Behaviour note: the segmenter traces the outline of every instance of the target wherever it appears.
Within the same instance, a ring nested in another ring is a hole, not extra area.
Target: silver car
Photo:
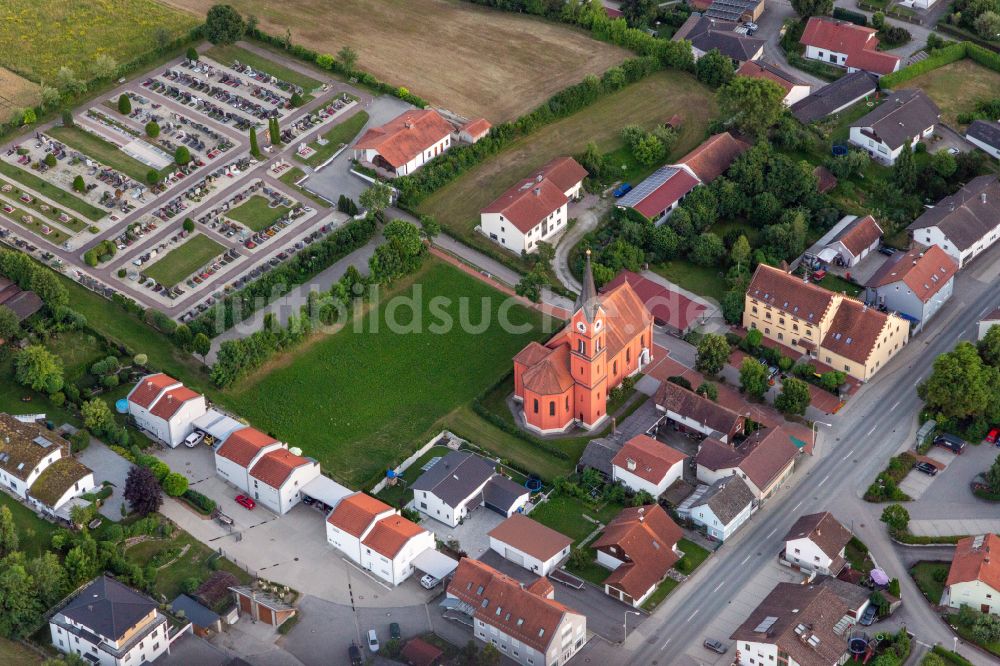
[[[708,649],[721,655],[726,653],[728,649],[721,641],[716,639],[708,638],[703,643],[704,647]]]

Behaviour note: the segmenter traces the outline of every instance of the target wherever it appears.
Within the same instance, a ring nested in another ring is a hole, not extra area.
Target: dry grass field
[[[468,117],[484,116],[495,124],[527,113],[554,93],[582,79],[587,73],[601,73],[629,56],[629,51],[594,40],[581,30],[517,14],[501,12],[455,0],[341,0],[331,3],[320,0],[229,0],[240,12],[257,16],[263,30],[280,36],[290,27],[293,41],[321,53],[335,54],[346,44],[359,53],[359,67],[394,85],[403,86],[439,106]],[[200,18],[216,0],[162,0],[168,4],[195,12]]]
[[[996,97],[1000,88],[1000,74],[980,65],[969,59],[964,59],[930,71],[900,85],[901,88],[922,88],[940,108],[942,120],[953,128],[958,129],[957,115],[974,111],[977,102]]]
[[[12,115],[15,110],[32,107],[40,101],[40,90],[39,86],[0,66],[0,123],[7,121]]]

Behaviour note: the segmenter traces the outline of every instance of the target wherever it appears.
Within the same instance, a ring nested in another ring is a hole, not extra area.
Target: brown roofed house
[[[958,266],[954,259],[937,245],[925,246],[917,244],[905,253],[897,253],[870,278],[866,285],[866,302],[879,308],[900,313],[925,324],[952,295]]]
[[[827,244],[817,255],[820,260],[849,268],[854,267],[870,254],[877,250],[884,232],[871,215],[862,217],[857,217],[846,224],[842,221],[843,227]]]
[[[639,434],[628,441],[612,460],[613,480],[623,484],[634,492],[645,491],[655,498],[660,496],[669,487],[682,476],[683,466],[688,457],[679,451],[644,434]]]
[[[515,514],[501,523],[488,533],[490,540],[490,548],[502,556],[541,576],[545,576],[562,562],[569,554],[573,539],[537,522],[522,514]]]
[[[729,444],[738,436],[742,434],[745,426],[745,418],[728,408],[670,381],[663,381],[655,395],[654,400],[658,410],[665,413],[671,422],[686,431],[693,431]]]
[[[842,570],[846,563],[845,550],[852,537],[851,533],[829,511],[801,516],[785,535],[785,561],[804,570],[835,576]]]
[[[960,268],[994,244],[1000,236],[1000,181],[995,174],[975,177],[953,194],[940,200],[935,206],[927,208],[919,218],[909,226],[914,241],[926,245],[937,245],[947,252],[956,262]]]
[[[451,146],[452,125],[433,109],[414,109],[405,112],[384,125],[370,128],[359,138],[354,147],[354,157],[394,176],[409,175],[435,157],[447,151]]]
[[[728,132],[722,132],[711,137],[680,159],[679,164],[694,173],[701,183],[710,183],[724,173],[741,154],[747,151],[751,147],[748,143],[736,138]]]

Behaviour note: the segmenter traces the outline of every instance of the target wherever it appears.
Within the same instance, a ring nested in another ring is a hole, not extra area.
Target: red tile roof
[[[514,514],[489,532],[488,536],[496,539],[544,562],[559,554],[567,547],[572,544],[572,539],[551,528],[541,524],[522,514]]]
[[[629,472],[651,483],[659,484],[674,466],[683,462],[688,456],[644,434],[640,434],[628,441],[612,460],[613,465]],[[629,461],[633,463],[635,469],[629,469]]]
[[[879,242],[883,234],[882,229],[870,214],[848,224],[842,233],[833,239],[840,242],[857,258],[862,252]]]
[[[613,571],[604,582],[622,590],[635,599],[641,598],[650,588],[664,578],[669,570],[679,558],[672,550],[683,536],[682,531],[658,504],[641,507],[626,508],[608,524],[601,536],[591,545],[595,548],[614,546],[629,560]]]
[[[444,654],[442,650],[418,637],[408,641],[403,648],[401,654],[409,666],[436,666]]]
[[[364,539],[362,543],[376,552],[392,560],[406,544],[413,538],[427,531],[415,523],[399,515],[391,515],[379,520]]]
[[[946,584],[948,586],[964,582],[981,581],[1000,593],[1000,537],[995,534],[990,534],[983,536],[970,536],[958,541]]]
[[[633,206],[633,209],[650,219],[656,219],[667,209],[695,188],[700,183],[697,179],[684,169],[678,169],[667,177],[665,181],[639,202]]]
[[[776,480],[793,462],[799,452],[788,433],[780,427],[774,427],[763,431],[757,430],[753,436],[739,447],[745,451],[745,456],[738,466],[762,492]]]
[[[486,135],[492,127],[491,123],[484,118],[480,118],[469,121],[461,127],[461,131],[470,135],[473,139],[475,141]]]
[[[878,43],[875,29],[856,25],[846,21],[840,21],[811,16],[800,40],[802,44],[847,55],[846,66],[879,74],[888,74],[895,70],[901,60],[898,56],[876,51]]]
[[[557,210],[568,201],[565,193],[578,186],[587,175],[586,170],[570,157],[558,157],[545,164],[536,172],[520,181],[483,209],[483,213],[500,213],[522,232],[526,233],[539,224],[546,217]]]
[[[709,183],[726,171],[737,157],[750,148],[749,144],[733,137],[729,132],[722,132],[711,137],[681,159],[680,164],[685,165],[692,170],[702,183]]]
[[[568,347],[564,345],[559,345],[545,356],[528,367],[522,375],[522,381],[525,389],[540,395],[550,395],[561,394],[573,387],[575,382],[570,371],[570,356]]]
[[[453,127],[435,110],[410,110],[381,126],[368,129],[355,145],[355,150],[372,149],[377,151],[388,163],[397,168],[405,165],[426,150],[451,134]]]
[[[537,579],[533,582],[526,586],[526,590],[535,595],[548,598],[552,598],[554,594],[554,587],[547,577],[543,576]]]
[[[778,308],[789,314],[813,324],[818,324],[835,299],[835,293],[805,281],[778,268],[760,264],[755,272],[747,292],[751,298]]]
[[[341,500],[327,518],[327,522],[352,535],[359,538],[371,524],[378,515],[388,511],[392,511],[392,507],[362,492],[358,492]]]
[[[917,244],[917,246],[887,262],[873,275],[866,286],[873,287],[885,286],[901,280],[922,302],[926,302],[954,277],[958,270],[957,264],[946,252],[936,245],[925,247]]]
[[[273,488],[280,488],[295,469],[304,465],[312,465],[312,461],[292,453],[286,449],[280,448],[269,452],[260,458],[250,471],[250,475]]]
[[[612,290],[627,281],[657,322],[682,331],[687,331],[689,327],[705,314],[706,310],[705,306],[690,299],[681,293],[668,288],[631,271],[624,270],[602,288],[602,293]]]
[[[278,441],[253,427],[245,427],[231,433],[218,450],[217,454],[234,462],[244,467],[248,466],[261,449]]]
[[[860,363],[865,363],[874,349],[887,325],[892,323],[887,315],[850,298],[843,298],[821,344],[822,348]],[[908,325],[898,318],[894,320],[897,325]]]
[[[788,74],[777,68],[766,63],[755,61],[744,61],[736,71],[736,75],[754,78],[760,78],[769,80],[775,83],[785,90],[786,94],[790,92],[797,85],[807,85],[798,81]]]
[[[160,373],[143,377],[133,390],[129,396],[129,401],[144,408],[148,409],[158,395],[164,390],[173,385],[180,384],[177,380],[164,374]]]
[[[186,387],[181,386],[170,390],[159,399],[150,411],[154,415],[167,421],[187,402],[201,397],[201,395]]]

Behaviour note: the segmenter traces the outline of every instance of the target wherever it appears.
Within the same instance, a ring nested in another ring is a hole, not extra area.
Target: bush
[[[174,158],[175,161],[178,165],[183,166],[187,164],[191,161],[190,151],[187,147],[182,145],[177,147],[175,151]]]
[[[124,115],[128,115],[131,111],[131,103],[128,95],[123,93],[120,96],[118,100],[117,105],[119,112]]]
[[[188,489],[181,494],[181,498],[200,512],[207,515],[212,513],[216,509],[217,505],[215,501],[208,497],[194,490]]]
[[[291,630],[297,624],[299,617],[298,613],[289,618],[278,627],[278,633],[282,635],[287,635]]]
[[[144,129],[147,136],[154,139],[158,137],[160,133],[160,127],[155,121],[151,121],[146,124]]]
[[[179,473],[170,472],[160,481],[165,493],[172,497],[178,497],[183,495],[188,489],[188,481],[186,477]]]
[[[863,14],[839,7],[835,7],[832,13],[833,17],[838,19],[845,20],[860,26],[867,26],[868,22],[867,17]]]
[[[55,167],[57,163],[56,157],[52,153],[48,153],[45,157],[43,161],[44,161],[45,165],[51,168]]]
[[[74,191],[82,193],[86,191],[86,185],[84,180],[81,175],[76,175],[73,180],[73,187]]]

